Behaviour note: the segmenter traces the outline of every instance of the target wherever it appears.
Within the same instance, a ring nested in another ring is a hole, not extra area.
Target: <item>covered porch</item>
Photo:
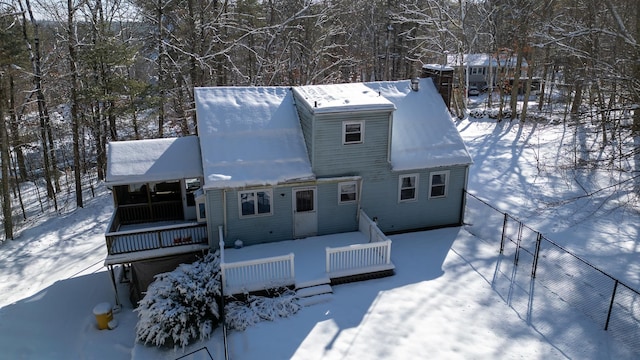
[[[167,255],[186,252],[192,248],[206,248],[208,244],[207,225],[197,216],[195,195],[202,185],[203,177],[198,137],[192,136],[188,137],[109,142],[108,146],[106,184],[112,191],[114,203],[114,212],[105,234],[107,251],[107,257],[105,261],[107,265],[130,262],[130,259],[143,259],[147,257],[157,257],[157,252]]]

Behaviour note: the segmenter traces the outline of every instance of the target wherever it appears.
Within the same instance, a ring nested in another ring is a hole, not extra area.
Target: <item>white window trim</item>
[[[342,205],[343,204],[352,204],[357,202],[358,200],[358,182],[356,181],[349,181],[347,182],[342,182],[338,183],[338,204]],[[355,198],[354,200],[344,201],[342,200],[341,195],[343,194],[342,189],[343,186],[348,186],[350,185],[354,185]]]
[[[269,216],[273,215],[274,200],[273,195],[273,190],[269,188],[270,189],[258,189],[252,190],[238,191],[237,196],[238,206],[238,210],[239,218],[247,218],[258,217]],[[242,195],[249,193],[255,193],[255,198],[256,200],[254,204],[255,210],[254,214],[247,215],[243,215],[242,210]],[[258,213],[257,193],[264,192],[269,194],[270,202],[270,208],[268,213]]]
[[[419,188],[419,174],[417,173],[413,173],[411,174],[404,174],[399,176],[398,181],[398,202],[409,202],[416,201],[418,200]],[[402,188],[403,178],[407,178],[405,177],[415,177],[414,196],[413,198],[407,199],[403,199],[401,198],[402,192]]]
[[[196,212],[197,222],[207,222],[206,205],[206,199],[204,195],[201,195],[195,199]],[[200,205],[204,205],[205,217],[202,217],[200,211]]]
[[[428,195],[429,199],[447,198],[448,194],[449,186],[450,170],[445,170],[447,171],[443,171],[431,172],[429,175],[429,184]],[[444,194],[439,196],[433,196],[431,195],[433,187],[433,179],[434,175],[445,175],[444,190]]]
[[[364,132],[365,128],[364,125],[364,121],[343,121],[342,124],[342,141],[344,145],[359,144],[363,143],[364,141]],[[358,141],[353,141],[347,142],[346,139],[346,129],[348,125],[353,125],[356,124],[360,125],[360,140]]]

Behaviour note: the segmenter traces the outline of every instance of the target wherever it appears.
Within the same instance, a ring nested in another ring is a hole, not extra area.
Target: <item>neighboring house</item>
[[[456,54],[447,56],[447,65],[456,68],[461,76],[466,81],[466,77],[467,73],[469,86],[475,86],[479,89],[489,86],[495,86],[499,80],[504,79],[514,78],[516,74],[517,55],[502,52],[497,54]],[[521,66],[520,77],[525,77],[527,72],[528,62],[523,58]]]
[[[358,231],[361,210],[384,232],[391,233],[462,224],[469,165],[472,160],[441,97],[429,78],[413,82],[405,81],[283,87],[216,87],[195,89],[198,137],[120,142],[110,142],[107,183],[114,190],[115,216],[122,224],[123,197],[134,202],[147,217],[139,220],[165,221],[160,224],[146,223],[150,237],[136,242],[127,240],[124,244],[156,244],[160,256],[201,250],[201,246],[218,247],[222,236],[225,247],[234,246],[238,240],[247,245],[337,233]],[[146,249],[114,254],[119,248],[110,238],[123,229],[111,224],[107,236],[107,265],[123,264],[127,261],[138,261]],[[178,212],[169,219],[156,215],[154,193],[168,184]],[[130,165],[139,160],[128,158],[123,154],[144,154],[147,146],[158,149],[144,157],[143,164],[132,169]],[[150,195],[144,196],[143,184]],[[201,232],[205,223],[206,235]]]

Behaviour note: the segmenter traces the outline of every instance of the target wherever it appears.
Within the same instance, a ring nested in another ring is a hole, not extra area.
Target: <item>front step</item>
[[[313,295],[315,296],[300,298],[298,300],[298,304],[304,307],[306,307],[314,305],[331,301],[333,298],[333,294],[331,293],[324,293],[326,294]]]
[[[319,285],[297,289],[296,292],[298,298],[302,298],[314,296],[322,294],[331,293],[332,293],[332,289],[330,285],[328,284],[321,284],[323,285]]]
[[[333,298],[333,292],[331,287],[332,286],[326,283],[321,283],[321,284],[304,287],[296,289],[296,294],[298,298],[298,303],[303,306],[309,306],[329,301]]]

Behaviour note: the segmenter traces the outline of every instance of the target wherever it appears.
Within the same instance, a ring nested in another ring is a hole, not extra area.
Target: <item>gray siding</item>
[[[390,168],[388,161],[388,148],[390,133],[389,112],[366,112],[358,114],[324,114],[315,118],[314,127],[314,153],[311,159],[313,170],[317,177],[341,176],[346,175],[360,175],[366,172],[369,177],[375,177],[388,172]],[[343,121],[364,121],[364,141],[360,144],[343,144],[342,131]]]
[[[292,239],[293,220],[292,219],[292,210],[291,187],[273,187],[272,210],[272,215],[258,216],[240,218],[239,214],[238,191],[234,190],[227,190],[226,196],[227,198],[227,220],[226,237],[225,242],[227,246],[232,246],[237,239],[243,240],[244,245],[250,245]]]
[[[214,190],[206,190],[206,210],[207,224],[209,235],[209,242],[213,248],[218,248],[219,238],[218,226],[223,225],[223,211],[222,207],[223,197],[223,190],[218,189]]]
[[[447,168],[429,169],[417,171],[397,172],[390,173],[386,180],[376,181],[366,181],[363,185],[362,208],[370,218],[376,217],[381,230],[385,232],[391,232],[458,224],[460,220],[461,207],[466,176],[466,166],[461,166]],[[408,202],[398,202],[398,185],[400,174],[419,174],[417,200]],[[429,185],[431,172],[443,171],[450,170],[446,197],[429,199]]]
[[[323,183],[318,185],[318,235],[323,235],[337,233],[356,231],[358,230],[357,213],[358,203],[344,204],[339,204],[338,193],[338,186],[339,182],[331,183]]]

